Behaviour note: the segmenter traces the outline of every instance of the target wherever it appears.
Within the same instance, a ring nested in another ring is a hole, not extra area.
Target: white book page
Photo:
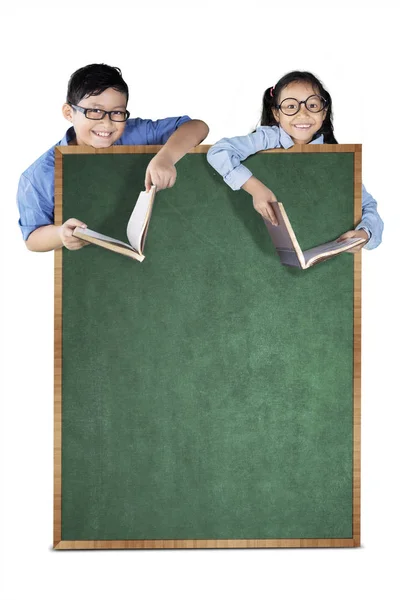
[[[99,240],[116,244],[116,245],[125,247],[131,250],[134,249],[130,245],[108,236],[103,235],[88,228],[84,228],[78,227],[74,230],[78,232],[79,232],[85,235],[85,234]]]
[[[155,186],[152,186],[149,192],[144,191],[140,193],[137,201],[128,223],[127,230],[127,237],[133,248],[137,250],[140,254],[142,250],[142,240],[151,211],[155,190]]]

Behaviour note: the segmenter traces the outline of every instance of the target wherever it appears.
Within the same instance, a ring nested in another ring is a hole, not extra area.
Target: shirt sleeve
[[[249,156],[263,150],[279,147],[279,133],[277,127],[258,127],[255,132],[248,135],[222,139],[210,148],[207,154],[207,159],[209,163],[223,178],[226,183],[234,190],[239,190],[252,175],[251,171],[240,162],[244,160]]]
[[[147,128],[148,145],[162,145],[166,143],[171,135],[184,123],[191,120],[189,116],[185,115],[180,117],[171,117],[154,121],[148,121]]]
[[[24,174],[20,177],[17,195],[17,203],[20,215],[19,224],[25,242],[31,233],[39,227],[52,224],[54,223],[54,203],[45,199],[43,196],[28,178]]]
[[[382,240],[382,234],[384,226],[383,222],[377,211],[377,201],[368,193],[363,184],[362,189],[362,219],[356,227],[356,230],[363,229],[369,233],[370,237],[369,241],[365,244],[364,248],[371,250],[379,246]]]

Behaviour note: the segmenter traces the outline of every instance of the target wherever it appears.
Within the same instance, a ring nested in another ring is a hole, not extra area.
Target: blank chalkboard
[[[343,254],[304,271],[282,266],[263,222],[245,191],[232,191],[206,161],[207,146],[201,146],[178,162],[175,186],[157,193],[142,263],[92,245],[75,252],[56,250],[55,285],[55,494],[54,547],[58,549],[87,548],[145,548],[359,546],[360,428],[360,297],[361,255]],[[303,250],[336,238],[359,222],[361,209],[361,147],[346,145],[315,145],[258,153],[244,163],[273,191],[284,206]],[[138,195],[143,189],[145,168],[159,146],[119,146],[104,150],[75,147],[56,147],[56,224],[75,216],[97,231],[126,242],[126,225]]]

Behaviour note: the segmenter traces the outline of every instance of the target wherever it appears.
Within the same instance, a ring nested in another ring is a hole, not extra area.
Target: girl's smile
[[[326,108],[318,113],[311,112],[306,108],[305,104],[300,104],[299,112],[291,116],[285,115],[280,109],[276,108],[272,109],[275,119],[284,130],[293,140],[294,144],[306,144],[310,142],[315,134],[321,129],[327,110]],[[310,84],[302,82],[294,82],[283,88],[279,96],[276,100],[276,105],[279,105],[285,98],[294,98],[300,102],[305,100],[314,94],[318,94],[318,90],[314,90]]]

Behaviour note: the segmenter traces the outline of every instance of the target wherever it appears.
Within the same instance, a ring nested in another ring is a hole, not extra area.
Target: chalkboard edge
[[[182,549],[242,549],[295,548],[299,549],[310,548],[353,548],[360,547],[359,537],[355,536],[351,538],[303,538],[297,539],[293,538],[279,539],[227,539],[159,540],[62,540],[55,543],[54,550],[121,550]]]

